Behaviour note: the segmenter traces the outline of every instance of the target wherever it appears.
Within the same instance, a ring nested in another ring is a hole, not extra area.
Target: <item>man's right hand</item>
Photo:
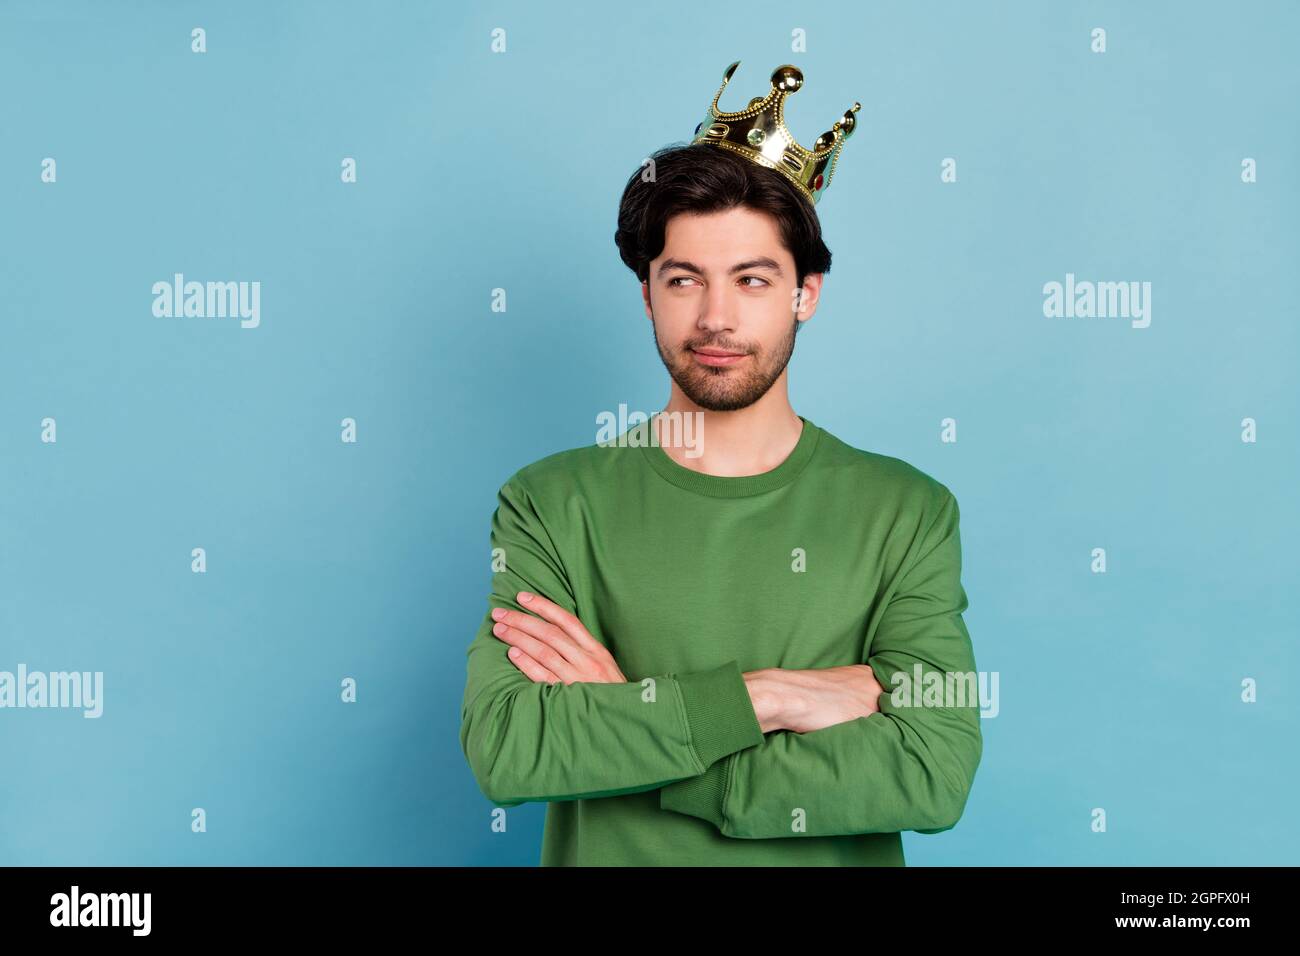
[[[788,730],[805,733],[879,712],[878,698],[885,691],[875,678],[870,666],[863,664],[804,670],[768,668],[747,672],[743,674],[762,731]]]

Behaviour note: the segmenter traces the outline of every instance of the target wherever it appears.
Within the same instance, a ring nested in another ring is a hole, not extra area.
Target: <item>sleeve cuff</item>
[[[707,769],[727,755],[763,743],[764,737],[738,662],[732,660],[716,668],[675,675],[683,703],[689,731],[694,749],[702,765]]]
[[[730,771],[735,759],[734,754],[716,762],[703,774],[666,785],[660,789],[660,809],[697,817],[714,825],[719,831],[723,831],[726,789]]]

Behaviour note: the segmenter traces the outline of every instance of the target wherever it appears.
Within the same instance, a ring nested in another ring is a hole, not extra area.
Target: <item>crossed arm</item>
[[[462,714],[461,744],[484,793],[499,805],[598,797],[660,789],[660,808],[705,819],[730,838],[761,838],[901,831],[936,833],[953,827],[962,814],[982,749],[977,700],[921,707],[882,691],[896,676],[974,674],[973,654],[961,614],[968,605],[961,584],[957,503],[946,490],[921,530],[867,635],[869,651],[863,664],[812,671],[766,669],[742,673],[734,660],[708,670],[627,681],[606,648],[582,626],[561,560],[527,486],[513,480],[502,488],[493,522],[493,544],[504,549],[507,565],[494,574],[491,612],[469,650],[469,677]]]
[[[520,591],[516,599],[533,614],[498,607],[491,612],[494,635],[511,646],[507,654],[512,663],[533,682],[571,684],[575,682],[626,683],[626,679],[608,649],[593,638],[578,618],[546,598]],[[751,704],[763,733],[784,730],[806,733],[877,712],[881,688],[868,664],[804,670],[769,668],[746,672],[742,675]]]

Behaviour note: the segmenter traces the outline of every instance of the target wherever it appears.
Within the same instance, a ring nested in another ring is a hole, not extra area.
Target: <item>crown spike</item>
[[[724,72],[722,83],[719,87],[713,98],[711,109],[715,112],[720,112],[718,109],[718,104],[722,94],[741,61],[734,61]]]

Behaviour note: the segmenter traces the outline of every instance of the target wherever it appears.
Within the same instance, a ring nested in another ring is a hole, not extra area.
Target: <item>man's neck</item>
[[[769,402],[762,400],[744,409],[726,412],[707,411],[675,393],[663,412],[680,412],[683,417],[702,413],[702,426],[695,437],[696,448],[681,447],[657,429],[656,436],[664,452],[676,463],[691,470],[720,477],[740,477],[760,474],[773,470],[788,457],[800,440],[804,425],[787,400]]]

